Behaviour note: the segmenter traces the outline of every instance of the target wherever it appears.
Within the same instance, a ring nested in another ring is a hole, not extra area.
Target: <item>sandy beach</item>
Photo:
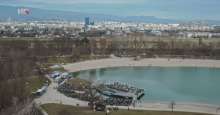
[[[220,68],[220,60],[213,60],[193,59],[175,59],[155,58],[141,59],[137,61],[132,58],[107,58],[109,59],[91,60],[70,64],[64,65],[64,67],[67,71],[71,72],[75,72],[85,70],[102,68],[121,67],[141,67],[146,66],[146,67],[150,66],[155,67],[205,67],[216,68]],[[174,108],[175,111],[196,112],[200,113],[219,114],[216,109],[220,106],[214,105],[203,104],[195,103],[176,103],[175,110]],[[144,103],[137,104],[136,108],[130,107],[130,109],[143,110],[153,110],[168,111],[172,111],[169,107],[169,102],[165,103],[156,102],[152,103],[148,103],[144,102]],[[126,109],[129,107],[118,107],[122,109]]]
[[[137,61],[132,58],[107,58],[109,59],[92,60],[70,64],[64,65],[64,67],[67,71],[71,72],[75,72],[85,70],[102,68],[121,67],[146,67],[150,66],[159,67],[205,67],[216,68],[220,68],[220,60],[212,60],[194,59],[175,59],[157,58],[153,58],[141,59]]]

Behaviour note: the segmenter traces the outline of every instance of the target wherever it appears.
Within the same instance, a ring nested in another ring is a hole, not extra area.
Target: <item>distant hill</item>
[[[85,17],[89,17],[93,19],[95,21],[115,21],[132,22],[136,22],[155,23],[178,23],[183,21],[168,19],[157,18],[153,16],[119,16],[100,14],[83,13],[77,12],[63,11],[47,10],[34,8],[30,8],[31,10],[31,14],[28,16],[19,16],[17,13],[17,11],[18,7],[6,6],[0,6],[0,20],[6,20],[10,17],[12,19],[21,21],[32,20],[59,20],[78,21],[83,21]],[[212,24],[220,24],[220,21],[212,21],[210,20],[206,22],[208,22]]]

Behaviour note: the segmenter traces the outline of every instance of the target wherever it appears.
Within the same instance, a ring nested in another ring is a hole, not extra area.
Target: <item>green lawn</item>
[[[34,92],[38,89],[42,87],[46,82],[47,81],[51,82],[45,77],[39,77],[33,76],[35,77],[31,77],[27,80],[26,85],[27,83],[27,89],[30,94],[33,92]]]
[[[87,108],[83,108],[71,106],[58,104],[46,104],[41,107],[50,115],[105,115],[105,113],[103,112],[94,112],[90,110]],[[195,113],[179,112],[171,112],[155,111],[135,111],[129,110],[131,111],[125,110],[120,110],[118,111],[112,112],[108,115],[208,115],[206,114]]]
[[[62,66],[61,68],[57,68],[53,69],[49,68],[49,70],[48,68],[49,72],[59,71],[60,72],[66,72],[66,71]]]

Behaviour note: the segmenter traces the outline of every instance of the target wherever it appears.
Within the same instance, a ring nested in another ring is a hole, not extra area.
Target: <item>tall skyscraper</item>
[[[86,32],[88,29],[89,24],[90,26],[90,19],[91,18],[87,17],[85,19],[84,31]]]
[[[91,25],[90,24],[90,19],[91,18],[87,17],[85,19],[85,26]]]

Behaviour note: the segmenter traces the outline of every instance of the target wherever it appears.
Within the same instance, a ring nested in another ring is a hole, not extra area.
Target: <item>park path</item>
[[[47,77],[51,80],[51,84],[49,85],[45,94],[44,94],[40,97],[36,99],[35,98],[35,102],[39,105],[41,105],[51,103],[61,104],[68,105],[77,106],[75,105],[79,104],[79,106],[88,106],[88,102],[79,100],[77,99],[72,98],[68,97],[61,93],[57,91],[58,84],[56,83],[47,75]]]

